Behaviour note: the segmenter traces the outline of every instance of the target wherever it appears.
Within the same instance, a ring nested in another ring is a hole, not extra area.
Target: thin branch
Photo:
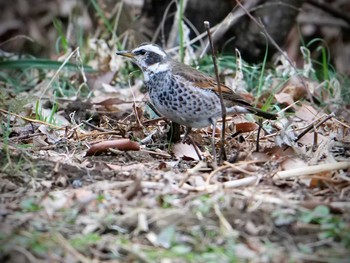
[[[287,55],[283,51],[278,45],[268,32],[266,29],[265,25],[262,22],[260,18],[258,22],[255,17],[253,17],[249,10],[246,9],[240,2],[241,1],[236,0],[237,3],[256,24],[257,26],[261,28],[271,44],[278,50],[281,54],[289,63],[297,73],[297,69],[296,67]],[[308,95],[309,100],[313,103],[313,99],[309,89],[308,88],[303,78],[298,74],[297,75],[298,79],[300,80]]]
[[[29,122],[41,124],[49,126],[56,129],[63,129],[64,127],[57,126],[47,122],[33,119],[22,116],[15,113],[13,113],[3,109],[0,109],[0,113],[1,112],[12,115],[14,116],[22,119]]]
[[[212,34],[214,41],[215,42],[217,42],[229,29],[233,27],[234,24],[238,22],[239,18],[245,15],[245,12],[240,9],[237,9],[236,7],[231,10],[231,11],[222,21],[214,27],[212,29],[213,33]],[[250,10],[259,3],[259,0],[249,0],[251,1],[246,1],[245,5],[245,9]],[[201,58],[206,53],[210,43],[207,43],[202,52],[200,56]]]
[[[55,232],[55,239],[59,246],[64,249],[64,251],[70,254],[74,259],[83,263],[91,263],[92,261],[86,257],[77,250],[72,246],[70,244],[67,239],[62,236],[61,233],[57,232],[56,234]]]
[[[114,134],[118,134],[119,136],[120,132],[113,131],[109,130],[99,127],[96,126],[88,122],[89,121],[82,120],[81,122],[86,125],[94,129],[102,132],[106,132],[110,134],[110,133]]]
[[[259,146],[260,135],[262,128],[262,122],[260,118],[258,124],[259,126],[257,134],[256,147],[256,152],[259,152],[260,148],[259,150],[260,147]]]
[[[307,175],[315,174],[329,171],[338,170],[342,170],[349,169],[350,167],[350,162],[334,162],[336,163],[331,163],[321,164],[313,166],[297,168],[289,170],[277,172],[272,178],[273,180],[277,180],[290,178],[295,177],[299,177]]]
[[[339,18],[345,21],[349,24],[350,24],[350,16],[345,13],[346,12],[341,12],[341,11],[331,6],[330,3],[325,3],[322,1],[310,0],[306,0],[305,2],[326,12],[330,14],[335,17]]]
[[[226,108],[224,104],[222,92],[218,70],[213,42],[212,39],[210,29],[210,25],[209,21],[204,21],[204,26],[207,30],[208,38],[211,48],[212,54],[212,58],[214,66],[215,74],[218,88],[221,107],[222,113],[222,129],[220,145],[220,152],[219,161],[221,161],[225,151],[224,148],[225,138],[225,134],[226,114],[227,116]],[[213,132],[215,133],[215,129]]]
[[[316,125],[314,127],[314,123],[310,124],[302,133],[300,133],[294,141],[294,142],[298,142],[302,137],[315,127],[315,129],[317,128],[325,122],[329,120],[330,119],[335,116],[334,113],[329,114],[324,120],[323,120]]]

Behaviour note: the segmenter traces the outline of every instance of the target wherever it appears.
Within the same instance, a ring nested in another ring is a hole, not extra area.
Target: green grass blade
[[[266,46],[265,53],[262,65],[261,72],[259,80],[259,83],[257,95],[257,99],[260,97],[262,93],[262,89],[264,84],[264,79],[265,69],[267,61],[268,51],[269,51],[268,46],[268,40],[264,34],[266,41]],[[257,100],[256,99],[256,104],[257,102]]]
[[[54,26],[56,29],[59,35],[59,40],[63,49],[64,52],[67,52],[69,47],[69,44],[67,39],[64,33],[63,32],[63,26],[61,21],[55,18],[54,17],[53,22]],[[57,50],[58,52],[59,54],[59,50]],[[57,47],[56,47],[57,49],[59,48]]]
[[[22,59],[24,60],[20,60],[2,61],[0,63],[0,69],[26,69],[30,68],[43,69],[54,70],[58,70],[62,64],[62,62],[45,59]],[[80,71],[79,67],[77,64],[71,63],[66,63],[64,66],[66,69],[74,71]],[[94,72],[93,68],[85,65],[83,67],[86,72]]]
[[[323,46],[321,50],[322,56],[322,64],[324,80],[330,80],[329,74],[328,63],[328,59],[327,55],[326,50]]]
[[[100,16],[103,21],[104,24],[108,30],[109,31],[113,34],[113,28],[111,24],[108,20],[106,16],[105,16],[103,11],[100,7],[96,1],[97,0],[90,0],[90,1],[97,12],[99,16]]]
[[[178,15],[179,14],[178,20],[179,38],[179,42],[180,50],[179,48],[180,56],[180,61],[183,62],[184,62],[184,38],[183,21],[183,5],[184,0],[180,0],[179,5]]]

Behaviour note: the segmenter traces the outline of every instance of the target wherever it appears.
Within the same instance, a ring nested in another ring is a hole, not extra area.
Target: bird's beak
[[[119,51],[115,53],[118,55],[124,56],[130,58],[134,58],[135,56],[132,52],[128,51]]]

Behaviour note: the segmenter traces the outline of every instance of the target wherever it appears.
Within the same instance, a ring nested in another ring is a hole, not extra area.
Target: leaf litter
[[[300,102],[308,96],[297,82],[289,83],[273,96],[282,108],[277,121],[263,123],[257,153],[258,126],[250,116],[228,117],[225,147],[228,159],[214,170],[210,165],[211,157],[210,141],[212,130],[208,128],[193,131],[190,136],[195,145],[188,142],[171,144],[167,143],[168,121],[155,116],[145,103],[148,97],[139,91],[143,82],[136,78],[127,84],[121,81],[112,86],[111,81],[116,72],[94,76],[88,75],[86,81],[93,84],[89,99],[60,99],[58,111],[43,103],[45,116],[41,122],[36,119],[35,107],[30,103],[20,111],[1,109],[1,179],[0,236],[2,260],[10,262],[36,262],[52,260],[59,262],[221,262],[243,261],[262,262],[306,262],[345,262],[350,256],[350,178],[350,122],[341,115],[325,114],[334,110],[332,104],[322,107],[316,103]],[[317,86],[311,93],[321,101],[329,99],[329,94],[317,91]],[[53,101],[53,94],[46,90],[44,100]],[[54,122],[48,124],[47,117],[52,115]],[[222,133],[218,124],[217,134]],[[304,80],[315,88],[314,83]],[[35,90],[29,96],[37,94]]]

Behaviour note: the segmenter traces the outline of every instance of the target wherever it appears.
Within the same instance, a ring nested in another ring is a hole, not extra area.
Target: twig
[[[147,153],[151,155],[157,155],[163,158],[171,159],[170,158],[172,157],[170,154],[161,152],[149,151],[150,150],[141,149],[140,151],[144,153]]]
[[[258,124],[259,126],[257,134],[256,147],[256,152],[259,152],[260,148],[259,150],[259,145],[260,135],[262,128],[262,122],[260,118]]]
[[[63,62],[62,64],[52,77],[49,82],[44,89],[41,94],[39,98],[40,101],[44,95],[53,82],[57,77],[60,72],[61,72],[64,67],[68,62],[73,55],[78,54],[79,54],[79,47],[76,48],[76,49],[71,52]]]
[[[142,177],[141,170],[137,170],[134,177],[134,183],[130,186],[127,189],[124,193],[123,195],[125,199],[130,200],[136,196],[138,192],[142,189],[141,186]]]
[[[110,134],[114,135],[118,135],[121,137],[116,137],[118,138],[122,138],[120,135],[120,132],[116,131],[106,131],[106,132],[90,133],[78,135],[77,134],[76,139],[80,139],[81,140],[85,138],[90,136],[93,137],[97,137],[102,135],[106,135]]]
[[[63,128],[58,126],[42,121],[33,119],[22,116],[8,111],[3,109],[0,109],[0,113],[1,112],[12,115],[16,117],[20,118],[29,122],[42,124],[45,125],[49,126],[53,128],[60,129],[61,129]]]
[[[247,170],[239,166],[242,165],[242,166],[245,165],[252,164],[260,162],[259,160],[253,160],[251,161],[246,161],[235,163],[234,164],[226,161],[225,163],[224,161],[224,164],[241,172],[249,175],[254,175],[257,173],[248,171]]]
[[[317,150],[318,144],[318,136],[317,132],[316,127],[313,128],[314,132],[314,139],[313,141],[312,152],[315,152]]]
[[[164,121],[167,122],[164,117],[159,117],[157,118],[151,119],[143,121],[142,125],[144,126],[148,125],[152,125],[160,121]]]
[[[252,200],[257,201],[260,203],[264,203],[271,204],[281,205],[294,208],[299,210],[302,208],[297,204],[301,203],[299,201],[287,199],[285,196],[277,197],[270,195],[272,194],[258,193],[260,192],[256,190],[258,189],[242,189],[239,193],[248,199]]]
[[[236,2],[256,24],[257,26],[261,28],[271,44],[275,47],[288,62],[293,69],[297,72],[297,68],[296,67],[287,55],[283,51],[278,45],[268,32],[266,29],[265,25],[262,23],[261,18],[259,21],[254,17],[252,15],[240,2],[239,0],[236,0]],[[308,89],[306,84],[303,78],[298,74],[296,75],[301,82],[308,95],[309,100],[313,103],[313,99],[309,89]]]
[[[14,246],[12,249],[15,251],[20,253],[24,255],[29,262],[34,263],[42,262],[43,261],[39,261],[36,257],[35,259],[34,255],[29,252],[29,251],[22,247],[18,246]]]
[[[108,132],[109,134],[111,133],[115,133],[117,132],[109,130],[99,127],[98,127],[88,122],[89,121],[82,120],[82,124],[83,123],[88,126],[96,130],[103,132]],[[120,132],[119,132],[116,134],[120,134]]]
[[[200,151],[195,142],[190,135],[189,137],[188,135],[188,139],[189,139],[191,144],[192,144],[195,151],[200,162],[201,160],[202,162],[202,157],[200,153]]]
[[[299,168],[283,171],[278,172],[273,176],[273,180],[277,180],[303,176],[313,174],[329,171],[336,170],[345,169],[349,169],[350,167],[350,162],[338,162],[334,163],[321,164],[313,166]]]
[[[7,39],[7,40],[0,43],[0,47],[1,47],[6,44],[7,44],[12,41],[16,41],[19,39],[23,40],[21,39],[29,40],[29,41],[34,43],[35,41],[35,40],[26,35],[17,35],[9,39]]]
[[[350,24],[350,16],[348,16],[345,12],[341,12],[341,11],[331,6],[332,5],[328,3],[324,3],[323,1],[310,0],[306,0],[305,2],[326,12],[336,17],[340,18]]]
[[[197,187],[185,183],[182,188],[183,190],[197,192],[201,192],[212,193],[220,189],[220,185],[218,184],[212,185],[196,186]]]
[[[218,168],[210,173],[206,180],[207,185],[209,185],[212,177],[214,177],[214,175],[220,171],[230,168],[232,168],[240,172],[245,173],[250,175],[254,174],[238,166],[239,164],[240,163],[233,164],[226,162],[225,161],[225,165]],[[255,176],[254,176],[255,178],[257,177]]]
[[[191,169],[187,170],[186,174],[185,175],[181,181],[180,182],[178,186],[179,186],[180,189],[184,184],[190,177],[192,175],[197,172],[201,169],[207,165],[204,162],[200,161],[196,166]]]
[[[251,185],[254,183],[256,184],[256,183],[260,181],[260,177],[258,176],[250,176],[245,178],[234,180],[228,181],[223,183],[224,188],[234,188]]]
[[[74,259],[83,263],[91,263],[91,260],[87,258],[70,245],[68,241],[58,232],[55,235],[58,245],[62,247],[67,252],[72,255]]]
[[[302,137],[315,127],[315,129],[317,128],[325,122],[329,120],[330,119],[336,115],[334,113],[330,113],[332,114],[327,115],[327,117],[316,125],[314,127],[314,123],[310,124],[303,132],[298,135],[294,142],[298,142]]]
[[[227,220],[222,213],[217,202],[216,204],[215,202],[214,206],[214,210],[217,217],[218,217],[226,235],[237,238],[239,236],[239,232],[238,230],[234,230],[230,223]]]
[[[157,38],[159,37],[160,40],[163,47],[167,46],[166,45],[166,42],[164,30],[164,26],[167,19],[171,17],[171,14],[169,14],[170,9],[171,7],[175,2],[175,0],[172,0],[167,6],[165,10],[163,15],[162,20],[159,25],[156,29],[152,38],[151,42],[156,42]],[[168,41],[170,37],[170,36],[168,36]],[[173,14],[172,14],[173,17],[175,15]],[[172,33],[170,31],[170,33],[169,35]],[[161,34],[161,36],[158,35]],[[175,24],[174,22],[173,24]]]
[[[136,104],[135,102],[132,106],[134,113],[134,114],[136,118],[138,127],[142,128],[143,127],[142,125],[142,121],[141,123],[140,117],[138,113]]]
[[[332,120],[344,127],[345,127],[349,129],[350,129],[350,126],[343,122],[338,120],[339,119],[333,118]]]
[[[327,116],[324,120],[320,121],[316,126],[315,124],[318,120],[322,118],[322,117],[314,121],[306,127],[304,131],[300,133],[294,141],[295,143],[297,142],[311,130],[313,129],[317,130],[316,129],[325,122],[334,117],[335,115],[336,114],[332,113],[328,115]],[[284,149],[283,149],[284,151],[290,147],[289,145],[286,145]],[[313,147],[315,147],[314,145]]]
[[[23,135],[15,137],[8,138],[12,141],[19,140],[24,140],[37,136],[43,135],[40,131],[39,133],[35,133]]]
[[[141,140],[140,139],[140,144],[143,145],[149,144],[152,140],[152,137],[160,131],[157,129],[155,129],[148,134],[150,135],[148,135],[144,138]]]
[[[132,258],[129,262],[133,261],[131,262],[149,263],[154,262],[150,260],[140,251],[142,250],[138,249],[134,249],[129,245],[118,244],[119,249],[120,247],[121,252],[126,252],[133,256],[135,258]]]
[[[221,107],[222,113],[222,130],[220,144],[220,152],[219,161],[221,162],[223,158],[222,158],[225,154],[224,144],[225,142],[225,133],[226,117],[227,113],[226,112],[226,108],[224,104],[222,92],[218,70],[215,53],[213,42],[211,36],[210,29],[210,25],[209,21],[204,21],[204,26],[207,30],[208,38],[211,48],[212,54],[212,58],[214,66],[215,73],[219,94]],[[215,133],[215,130],[212,131]],[[216,160],[214,160],[215,164]],[[214,150],[212,151],[215,151],[215,147]]]
[[[108,182],[107,184],[107,181],[101,181],[94,184],[89,185],[87,188],[88,189],[95,189],[106,190],[115,189],[113,190],[119,189],[130,186],[131,185],[135,183],[135,181],[133,180],[128,180],[128,181]],[[145,188],[162,189],[164,188],[164,183],[149,181],[142,181],[141,184],[141,188]]]
[[[215,43],[216,42],[228,31],[228,30],[234,26],[234,24],[238,22],[241,17],[245,15],[245,12],[240,9],[236,9],[236,7],[231,10],[231,11],[221,22],[212,28],[212,35]],[[257,5],[259,2],[259,0],[251,0],[245,2],[245,9],[253,11],[253,7]],[[200,57],[203,57],[205,53],[206,54],[209,44],[208,42],[205,47],[203,49],[201,55],[200,53]]]

